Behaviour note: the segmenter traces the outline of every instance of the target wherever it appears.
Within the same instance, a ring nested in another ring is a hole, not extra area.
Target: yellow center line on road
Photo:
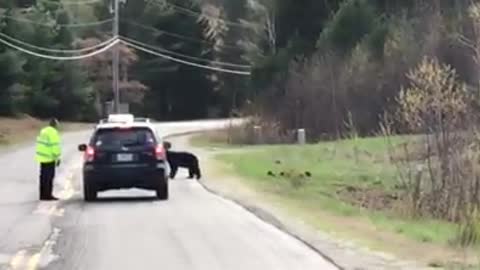
[[[40,252],[35,254],[34,254],[28,261],[27,265],[26,270],[36,270],[38,267],[42,253]]]
[[[22,250],[16,253],[10,262],[10,270],[34,270],[38,269],[40,264],[40,260],[44,255],[48,253],[49,249],[56,243],[52,240],[48,240],[42,247],[40,251],[32,255],[27,254],[27,250]]]
[[[52,206],[48,209],[47,214],[47,215],[52,216],[54,215],[57,210],[57,204],[56,204]]]
[[[60,230],[58,228],[54,228],[53,232],[49,239],[45,242],[40,250],[36,253],[32,255],[28,261],[26,266],[26,270],[36,270],[44,267],[59,257],[53,255],[53,248],[56,243],[58,239],[60,234]]]
[[[21,268],[19,267],[22,267],[25,260],[26,250],[19,250],[21,251],[17,252],[11,260],[10,263],[10,268],[13,270],[17,270]]]
[[[55,216],[59,217],[63,216],[64,212],[64,209],[62,208],[58,208],[58,205],[56,204],[49,208],[48,212],[47,210],[47,215],[50,216]]]
[[[59,197],[64,200],[67,200],[74,196],[75,191],[73,187],[73,176],[65,179],[65,183],[63,189],[60,193],[60,195]]]
[[[9,263],[9,270],[36,270],[40,268],[43,256],[49,257],[45,259],[52,259],[48,256],[54,256],[51,254],[51,249],[55,243],[59,233],[58,231],[54,231],[51,239],[46,241],[39,252],[32,254],[28,254],[27,250],[20,250],[13,256]],[[62,189],[59,193],[61,200],[67,200],[73,197],[75,191],[73,182],[75,177],[75,173],[81,168],[81,162],[77,161],[75,166],[68,166],[70,167],[66,173],[59,179],[63,180],[63,185]],[[64,216],[65,208],[59,208],[58,202],[40,202],[34,212],[36,214],[40,214],[50,216]]]
[[[62,208],[58,208],[58,204],[56,203],[52,205],[42,204],[43,203],[39,204],[37,208],[34,212],[36,214],[38,214],[50,216],[55,216],[59,217],[63,216],[64,212],[64,209]]]
[[[42,247],[40,251],[39,252],[32,255],[28,261],[26,266],[26,270],[34,270],[38,269],[41,257],[46,253],[47,248],[49,245],[49,241],[47,241]]]
[[[60,192],[59,197],[64,200],[68,200],[68,199],[72,198],[75,193],[74,184],[73,186],[73,181],[75,177],[76,172],[80,170],[82,162],[80,157],[79,159],[74,162],[73,161],[74,166],[69,166],[68,172],[64,178],[64,183],[62,191]]]

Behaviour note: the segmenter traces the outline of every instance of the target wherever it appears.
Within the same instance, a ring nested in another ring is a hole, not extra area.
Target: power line
[[[49,4],[62,5],[85,5],[92,4],[100,2],[102,2],[102,0],[94,0],[76,1],[63,1],[61,2],[49,1],[44,0],[40,2],[48,2]]]
[[[190,60],[204,62],[214,64],[226,66],[235,67],[246,69],[250,69],[252,67],[249,65],[245,65],[232,63],[217,61],[201,58],[187,55],[179,53],[162,48],[161,48],[138,41],[122,36],[120,38],[127,41],[132,43],[136,43],[137,45],[145,47],[154,50],[180,57],[185,58]]]
[[[209,66],[195,63],[183,60],[163,54],[146,48],[142,46],[136,45],[132,43],[125,40],[119,40],[123,43],[128,46],[145,52],[154,55],[161,57],[168,60],[186,65],[192,66],[209,70],[221,72],[235,74],[239,75],[250,76],[252,72],[248,71],[242,71],[222,68]]]
[[[100,21],[93,22],[77,23],[62,24],[54,23],[40,23],[32,20],[26,19],[20,19],[12,16],[4,15],[0,15],[0,18],[6,18],[17,22],[28,23],[42,26],[51,27],[59,26],[62,27],[81,27],[96,26],[105,24],[113,21],[113,19],[108,19]]]
[[[223,45],[218,45],[213,42],[208,41],[206,40],[202,40],[190,37],[183,35],[170,32],[163,30],[156,29],[155,27],[149,26],[134,22],[130,20],[126,20],[126,23],[132,25],[140,27],[157,33],[162,34],[180,39],[197,43],[202,44],[206,44],[208,45],[221,47],[229,49],[242,50],[242,49],[237,46],[227,44]]]
[[[148,49],[143,46],[137,45],[133,43],[126,40],[123,40],[117,37],[115,37],[104,43],[110,42],[109,44],[102,48],[94,51],[87,54],[74,56],[54,56],[35,52],[18,46],[4,39],[0,38],[0,42],[9,47],[30,55],[46,59],[64,61],[85,59],[86,58],[92,57],[108,50],[120,42],[124,43],[126,45],[153,55],[155,55],[171,61],[187,65],[215,71],[249,76],[252,73],[249,71],[243,71],[209,66],[191,62],[180,59],[155,51]],[[37,49],[41,48],[43,50],[48,49],[49,51],[53,51],[53,49],[50,49],[33,45],[16,39],[14,39],[16,43],[18,41],[22,43],[31,47],[35,47]],[[207,59],[202,59],[190,56],[182,55],[182,57],[196,58],[195,59],[204,61]],[[210,63],[214,63],[218,64],[221,62],[209,61]],[[0,32],[4,36],[6,36],[11,39],[12,38]],[[175,53],[167,50],[164,50],[170,53]],[[95,45],[95,47],[100,47],[99,45]],[[63,50],[62,52],[66,52],[68,50]],[[141,43],[137,41],[133,42]],[[221,64],[227,64],[226,62]],[[235,65],[234,63],[229,65]],[[158,50],[160,48],[155,48]]]
[[[248,22],[248,25],[228,20],[209,15],[194,11],[190,9],[173,4],[166,1],[165,4],[177,10],[178,13],[182,13],[186,15],[198,17],[197,18],[203,17],[208,18],[210,19],[224,22],[227,25],[245,28],[250,29],[252,29],[252,24]],[[156,2],[154,3],[161,4],[157,2]]]
[[[117,44],[120,40],[117,38],[112,42],[106,46],[102,48],[87,54],[75,56],[55,56],[44,54],[38,53],[15,45],[5,40],[0,38],[0,43],[2,43],[9,47],[25,53],[30,55],[46,59],[63,61],[78,60],[79,60],[95,56],[106,51]]]
[[[11,41],[25,46],[34,49],[41,51],[55,53],[69,53],[73,54],[77,53],[81,53],[97,49],[98,48],[105,46],[114,41],[118,37],[113,37],[107,40],[96,45],[80,49],[53,49],[34,45],[15,38],[0,32],[0,36]]]

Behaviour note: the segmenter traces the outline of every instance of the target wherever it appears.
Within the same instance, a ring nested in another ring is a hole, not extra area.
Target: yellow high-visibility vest
[[[37,162],[42,163],[46,163],[55,162],[59,160],[61,155],[61,151],[60,138],[59,132],[54,127],[49,126],[42,129],[39,134],[37,138],[36,145],[36,158]]]

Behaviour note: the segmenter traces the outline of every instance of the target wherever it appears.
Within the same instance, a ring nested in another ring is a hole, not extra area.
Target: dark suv
[[[146,122],[135,122],[137,121],[118,123],[102,122],[96,128],[94,133],[88,145],[85,144],[79,145],[78,149],[84,153],[83,177],[84,197],[86,201],[91,201],[97,199],[97,192],[113,189],[140,188],[156,191],[158,199],[167,200],[169,195],[167,171],[168,167],[166,160],[166,154],[161,142],[157,138],[155,130],[152,125]]]

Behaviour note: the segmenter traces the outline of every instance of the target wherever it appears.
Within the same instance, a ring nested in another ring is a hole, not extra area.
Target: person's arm
[[[58,166],[60,164],[61,156],[61,144],[60,137],[58,131],[53,132],[50,139],[50,145],[52,150],[52,154]]]

